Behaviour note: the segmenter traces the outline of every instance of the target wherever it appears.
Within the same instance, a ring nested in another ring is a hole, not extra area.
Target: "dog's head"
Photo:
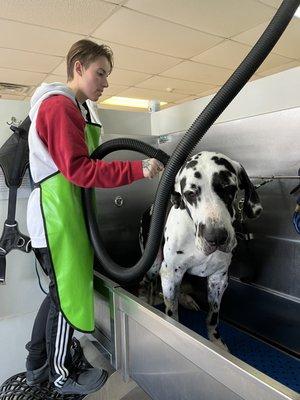
[[[236,241],[233,223],[235,221],[237,193],[239,189],[245,191],[244,199],[244,211],[247,217],[252,218],[258,217],[262,211],[262,207],[255,189],[242,165],[219,153],[207,152],[201,152],[188,159],[177,174],[175,182],[175,191],[172,196],[172,201],[175,207],[185,209],[195,224],[195,243],[198,249],[208,255],[217,250],[225,252],[231,252],[236,245]]]

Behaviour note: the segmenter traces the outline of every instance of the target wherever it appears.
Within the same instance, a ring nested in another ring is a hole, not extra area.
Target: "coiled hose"
[[[176,175],[188,156],[210,127],[235,97],[259,67],[273,48],[291,20],[299,4],[300,0],[284,0],[268,26],[253,48],[235,71],[197,118],[180,141],[169,160],[166,154],[142,142],[130,139],[118,139],[106,142],[95,150],[91,157],[95,159],[101,159],[110,152],[123,149],[132,150],[142,153],[151,158],[156,158],[167,165],[162,176],[156,193],[154,207],[147,244],[140,260],[134,266],[127,268],[117,265],[109,256],[100,238],[93,205],[92,189],[85,189],[83,196],[89,234],[97,257],[106,273],[117,282],[127,284],[139,280],[152,265],[155,259],[160,245],[167,206]]]

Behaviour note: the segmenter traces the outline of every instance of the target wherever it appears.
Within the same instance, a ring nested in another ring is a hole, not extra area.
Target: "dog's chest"
[[[194,275],[205,277],[210,275],[229,266],[231,259],[231,253],[226,253],[219,251],[214,252],[208,256],[201,252],[195,245],[195,226],[191,219],[184,210],[181,211],[172,209],[169,215],[166,226],[165,234],[164,255],[164,259],[168,266],[175,268],[179,266],[183,269]]]
[[[174,247],[165,247],[164,252],[164,259],[168,266],[175,268],[179,266],[190,274],[195,275],[202,277],[206,277],[211,275],[218,271],[222,271],[230,265],[231,259],[231,253],[225,253],[217,251],[212,254],[208,256],[205,255],[198,250],[194,244],[194,240],[185,246],[181,246],[183,252],[178,254]]]
[[[220,272],[225,270],[229,267],[231,260],[231,253],[226,253],[217,251],[212,254],[206,257],[202,262],[197,264],[197,254],[187,270],[189,274],[198,276],[202,277],[206,277],[211,275],[219,271]]]

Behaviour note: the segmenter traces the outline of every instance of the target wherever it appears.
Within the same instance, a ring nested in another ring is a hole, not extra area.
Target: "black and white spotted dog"
[[[166,310],[168,315],[178,320],[178,302],[180,294],[180,286],[185,273],[207,278],[209,311],[207,318],[207,324],[208,336],[210,340],[221,347],[226,348],[221,339],[218,330],[219,310],[222,297],[228,283],[228,269],[231,262],[232,252],[237,243],[233,226],[236,213],[237,193],[239,189],[245,191],[244,200],[244,213],[249,218],[255,218],[261,213],[262,209],[259,199],[254,187],[242,166],[238,163],[219,153],[204,151],[189,158],[179,171],[176,177],[171,209],[167,218],[165,226],[163,252],[159,253],[155,263],[148,273],[148,277],[152,279],[159,271]]]

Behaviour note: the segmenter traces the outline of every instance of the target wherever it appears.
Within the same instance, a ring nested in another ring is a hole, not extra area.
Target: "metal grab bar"
[[[265,180],[282,179],[299,179],[300,181],[300,176],[298,175],[292,176],[294,175],[285,175],[287,176],[281,175],[283,176],[279,175],[278,176],[274,175],[275,176],[250,176],[250,179],[260,179]]]

